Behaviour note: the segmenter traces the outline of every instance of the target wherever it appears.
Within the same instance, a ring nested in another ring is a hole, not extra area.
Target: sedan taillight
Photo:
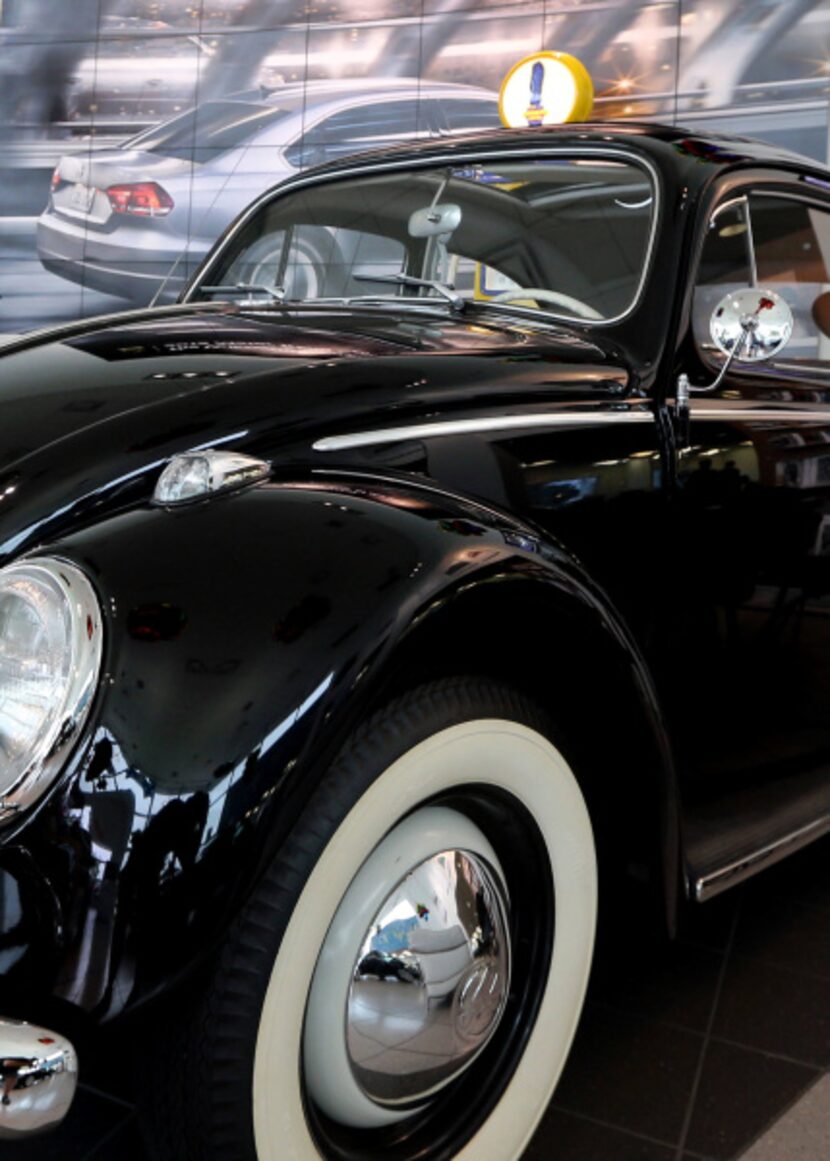
[[[51,179],[51,188],[54,192],[62,182],[60,175],[60,166],[57,166],[53,172]]]
[[[114,185],[105,190],[113,212],[145,217],[166,216],[174,207],[174,202],[168,193],[155,182]]]

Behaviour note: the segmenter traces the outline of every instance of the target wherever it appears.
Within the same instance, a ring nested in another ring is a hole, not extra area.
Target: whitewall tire
[[[455,1155],[470,1161],[507,1161],[519,1157],[550,1098],[568,1054],[583,1001],[592,958],[596,914],[597,872],[591,823],[577,779],[559,751],[540,733],[516,721],[489,718],[466,721],[442,730],[411,748],[381,773],[344,818],[323,851],[298,900],[282,940],[266,992],[256,1047],[253,1078],[253,1119],[258,1161],[312,1161],[322,1154],[305,1110],[316,1089],[337,1083],[343,1090],[329,1105],[329,1111],[360,1101],[343,1049],[346,992],[360,938],[385,895],[414,863],[450,846],[487,845],[478,853],[499,862],[488,841],[466,831],[463,806],[466,787],[493,789],[516,800],[536,822],[550,862],[555,890],[555,938],[535,1023],[510,1080],[493,1109]],[[396,841],[379,863],[372,856],[387,835],[426,804],[449,796],[455,806],[441,818],[423,815],[419,834],[409,834],[405,849]],[[314,1028],[306,1027],[310,990],[318,965],[323,974],[322,994],[329,1002],[313,1005]],[[378,1107],[376,1125],[400,1119]],[[341,930],[327,943],[334,918],[339,917]],[[329,1022],[329,1060],[326,1064],[326,1018]],[[382,865],[386,880],[374,872]]]

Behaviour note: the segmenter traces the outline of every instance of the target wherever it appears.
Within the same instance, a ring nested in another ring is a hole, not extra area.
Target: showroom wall
[[[405,135],[447,132],[496,122],[495,94],[510,64],[537,49],[559,49],[578,55],[594,76],[597,116],[657,119],[763,137],[827,161],[830,120],[830,0],[341,0],[0,0],[0,331],[13,332],[148,301],[175,255],[183,254],[167,293],[235,214],[262,189],[306,164]],[[38,217],[46,208],[53,179],[59,229],[38,228]],[[143,130],[146,136],[133,148],[122,144]],[[118,191],[102,202],[104,188]]]

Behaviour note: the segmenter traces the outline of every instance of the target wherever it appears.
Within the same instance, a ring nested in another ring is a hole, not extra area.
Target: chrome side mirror
[[[791,336],[793,328],[793,315],[790,307],[776,292],[762,288],[750,288],[726,294],[714,310],[710,322],[710,334],[715,344],[732,359],[748,362],[759,362],[773,357],[785,346]]]
[[[710,321],[710,334],[714,343],[727,357],[714,382],[706,387],[692,386],[690,390],[697,393],[710,392],[718,388],[734,361],[759,362],[767,360],[779,353],[790,339],[793,329],[793,316],[791,308],[776,292],[762,288],[748,288],[727,293],[714,309]]]

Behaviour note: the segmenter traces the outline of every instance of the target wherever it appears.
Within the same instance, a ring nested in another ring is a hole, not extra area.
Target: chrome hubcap
[[[511,954],[507,923],[508,895],[498,872],[484,859],[466,850],[452,849],[435,854],[412,869],[382,904],[365,934],[352,973],[346,1012],[347,1055],[355,1079],[365,1095],[380,1106],[392,1107],[422,1100],[446,1086],[468,1067],[493,1036],[501,1018],[509,990]]]

